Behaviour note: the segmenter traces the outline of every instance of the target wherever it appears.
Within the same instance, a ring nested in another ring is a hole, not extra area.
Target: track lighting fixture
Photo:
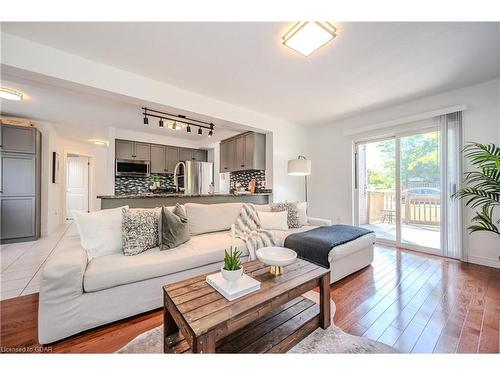
[[[159,119],[159,127],[164,129],[165,125],[164,121],[167,120],[167,128],[174,130],[182,130],[185,125],[186,129],[186,133],[191,133],[191,126],[198,127],[198,135],[203,136],[203,128],[207,129],[209,137],[213,136],[215,127],[213,123],[195,119],[179,114],[172,114],[165,112],[149,109],[143,106],[143,121],[145,125],[149,124],[149,117],[151,117]]]

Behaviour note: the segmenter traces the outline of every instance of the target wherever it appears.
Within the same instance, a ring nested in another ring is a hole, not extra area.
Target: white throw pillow
[[[122,253],[122,208],[129,208],[128,206],[118,207],[118,208],[102,210],[88,213],[76,211],[72,212],[74,220],[79,232],[80,236],[81,245],[87,252],[88,261],[98,257],[118,253]]]
[[[240,213],[243,203],[204,204],[186,203],[185,206],[186,215],[188,220],[190,233],[192,236],[200,234],[227,230],[234,224]]]
[[[308,224],[307,213],[306,214],[307,208],[307,203],[305,202],[298,202],[297,206],[298,210],[298,214],[299,224],[300,226],[304,226]]]
[[[271,230],[289,230],[287,221],[288,213],[287,211],[275,212],[271,212],[259,211],[258,215],[261,222],[262,229]]]

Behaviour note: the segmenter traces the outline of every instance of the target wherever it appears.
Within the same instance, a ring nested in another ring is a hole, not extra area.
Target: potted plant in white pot
[[[233,282],[237,280],[242,276],[243,272],[243,267],[240,260],[241,252],[238,251],[231,246],[229,252],[225,249],[224,265],[221,267],[221,271],[223,278],[229,282]]]

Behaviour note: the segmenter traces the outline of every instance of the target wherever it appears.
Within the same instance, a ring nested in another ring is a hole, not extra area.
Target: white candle
[[[235,226],[233,223],[231,226],[231,248],[234,252],[234,246],[235,230]]]

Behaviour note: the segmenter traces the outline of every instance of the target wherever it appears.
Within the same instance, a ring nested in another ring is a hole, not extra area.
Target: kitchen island
[[[97,196],[98,199],[101,199],[101,209],[105,209],[114,208],[127,205],[131,208],[149,208],[165,206],[173,206],[177,203],[183,204],[188,203],[213,204],[218,203],[225,203],[238,202],[258,204],[267,204],[272,201],[272,192],[266,192],[264,193],[238,194],[228,193],[200,194],[194,194],[190,195],[179,193],[145,193],[131,194],[105,195]]]

